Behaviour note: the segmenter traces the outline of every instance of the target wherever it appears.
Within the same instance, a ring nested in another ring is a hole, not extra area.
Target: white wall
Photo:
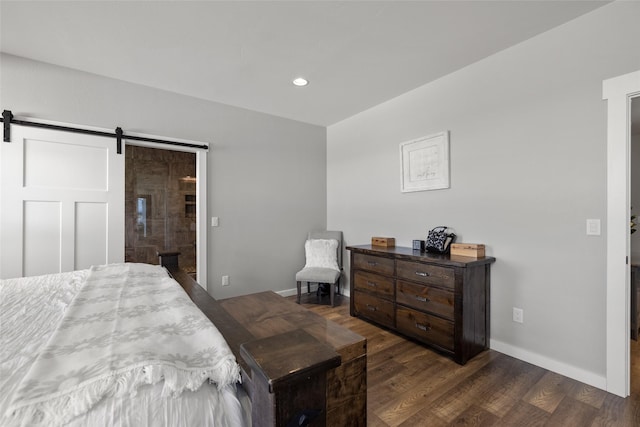
[[[492,347],[603,388],[605,372],[605,228],[601,237],[586,236],[586,218],[600,218],[606,225],[606,103],[602,101],[602,80],[640,69],[639,30],[640,2],[616,2],[534,38],[332,126],[327,130],[328,228],[344,229],[346,245],[366,243],[375,235],[394,236],[399,245],[409,246],[412,239],[425,238],[428,229],[442,224],[454,227],[461,242],[486,243],[489,254],[498,258],[492,269],[491,333]],[[450,130],[451,189],[401,194],[399,179],[399,143],[445,130]],[[512,307],[524,308],[524,324],[512,323]]]
[[[208,169],[208,216],[220,216],[220,228],[209,228],[208,267],[208,289],[217,299],[269,289],[284,290],[295,288],[294,274],[304,265],[304,241],[308,230],[325,228],[326,221],[326,132],[324,128],[188,97],[8,55],[2,54],[0,58],[0,109],[12,110],[15,115],[113,129],[119,125],[125,132],[138,132],[192,140],[210,142]],[[221,284],[221,275],[230,275],[231,286],[222,288]]]

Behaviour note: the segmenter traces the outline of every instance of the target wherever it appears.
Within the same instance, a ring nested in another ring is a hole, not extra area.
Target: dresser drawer
[[[394,327],[395,320],[394,315],[394,306],[393,302],[376,297],[356,290],[354,293],[355,314],[362,317],[369,319],[385,326]]]
[[[394,274],[394,260],[389,258],[360,254],[354,254],[353,261],[354,265],[350,268],[362,269],[390,276]]]
[[[373,293],[392,300],[394,296],[394,281],[392,278],[364,271],[358,270],[354,272],[354,287],[355,289]]]
[[[453,289],[455,282],[455,276],[454,269],[449,267],[445,267],[408,261],[397,261],[397,276],[400,278]]]
[[[454,292],[420,284],[402,281],[398,280],[397,285],[396,302],[422,311],[426,311],[454,320]]]
[[[454,351],[454,323],[449,321],[414,310],[398,306],[396,310],[396,327],[399,332],[415,338],[423,342],[433,344],[447,350]]]

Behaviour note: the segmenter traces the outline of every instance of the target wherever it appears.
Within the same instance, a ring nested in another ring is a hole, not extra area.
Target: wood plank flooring
[[[315,294],[303,295],[302,303],[307,308],[366,337],[368,341],[367,374],[368,393],[367,426],[497,426],[504,427],[527,426],[579,427],[588,426],[640,426],[640,345],[632,340],[632,395],[625,399],[519,360],[491,350],[482,353],[464,366],[460,366],[447,358],[391,332],[349,316],[349,298],[336,295],[336,308],[328,306],[328,297],[323,297],[319,304]]]

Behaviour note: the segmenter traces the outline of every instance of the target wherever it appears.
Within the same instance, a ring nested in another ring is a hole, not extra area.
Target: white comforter
[[[15,279],[0,281],[0,390],[0,425],[25,425],[25,421],[7,415],[18,394],[19,386],[34,368],[34,363],[46,347],[50,339],[60,325],[68,306],[81,289],[90,271],[86,270],[76,272],[42,276],[26,279]],[[249,421],[243,414],[242,405],[247,406],[246,395],[236,396],[236,384],[230,384],[218,390],[215,385],[205,384],[194,392],[186,391],[178,398],[162,394],[163,384],[139,386],[137,395],[119,394],[106,397],[97,402],[89,411],[74,417],[64,425],[90,426],[94,425],[125,426],[163,425],[170,426],[234,426],[247,425]]]

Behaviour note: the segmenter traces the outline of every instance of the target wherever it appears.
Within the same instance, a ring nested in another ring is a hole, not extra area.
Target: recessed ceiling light
[[[293,84],[297,86],[305,86],[308,84],[308,80],[304,79],[306,78],[298,77],[293,80]]]

